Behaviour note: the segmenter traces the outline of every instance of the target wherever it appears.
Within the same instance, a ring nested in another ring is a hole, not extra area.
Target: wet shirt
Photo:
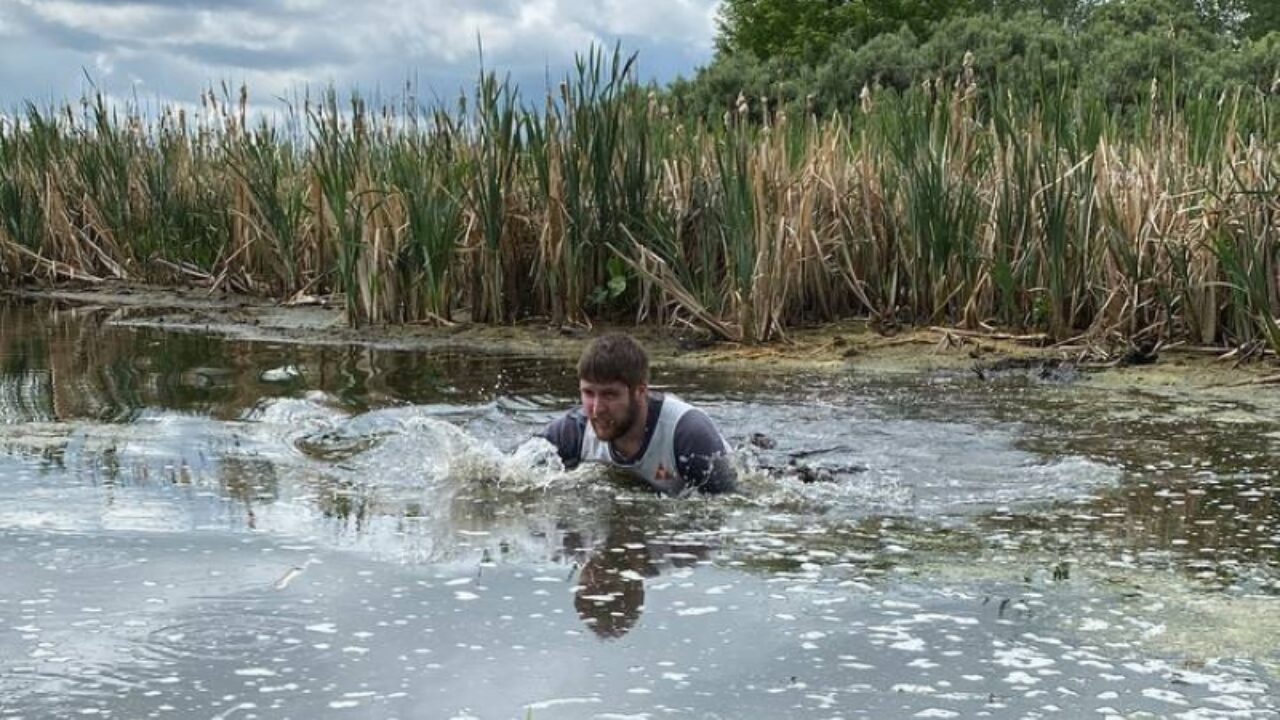
[[[670,397],[673,404],[684,405],[675,397],[650,393],[644,439],[639,453],[633,458],[622,457],[608,444],[595,439],[582,408],[576,408],[548,425],[539,435],[555,445],[566,468],[572,468],[584,461],[600,461],[625,469],[640,470],[653,453],[669,448],[674,458],[674,477],[649,477],[645,472],[636,472],[657,490],[674,493],[689,487],[705,492],[716,493],[734,490],[737,474],[728,460],[726,444],[711,419],[702,411],[695,408],[686,408],[674,422],[662,422],[665,401]],[[655,438],[661,428],[666,428],[671,437]],[[599,451],[600,445],[605,449],[603,455]]]

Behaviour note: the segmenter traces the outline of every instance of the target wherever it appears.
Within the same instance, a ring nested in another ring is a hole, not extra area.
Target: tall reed
[[[1039,330],[1058,340],[1260,345],[1280,350],[1277,240],[1280,188],[1274,96],[1246,90],[1208,98],[1183,85],[1158,83],[1135,111],[1110,108],[1102,99],[1048,80],[1039,88],[980,88],[970,59],[955,78],[935,78],[901,94],[865,89],[861,109],[849,115],[787,117],[770,98],[738,96],[720,118],[686,118],[672,112],[663,93],[636,83],[634,58],[597,49],[583,56],[568,77],[532,104],[510,82],[483,72],[473,93],[452,104],[419,105],[410,97],[378,106],[330,91],[287,107],[282,117],[254,116],[245,91],[208,93],[198,112],[167,108],[151,116],[94,98],[58,109],[35,108],[0,124],[0,277],[5,283],[126,280],[197,283],[280,298],[341,294],[350,323],[511,321],[538,316],[559,324],[623,317],[701,328],[725,338],[750,342],[780,338],[797,325],[863,314],[885,323],[943,323]]]

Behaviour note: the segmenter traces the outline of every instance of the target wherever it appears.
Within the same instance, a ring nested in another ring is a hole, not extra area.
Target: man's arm
[[[728,448],[712,420],[702,410],[694,409],[683,414],[676,427],[674,441],[677,469],[686,486],[695,488],[702,492],[717,493],[733,491],[736,487],[736,472],[728,457]]]
[[[572,469],[579,464],[585,425],[585,418],[579,409],[575,409],[548,424],[538,435],[555,445],[559,455],[566,469]]]

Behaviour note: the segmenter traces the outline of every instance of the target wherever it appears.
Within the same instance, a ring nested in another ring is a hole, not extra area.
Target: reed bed
[[[685,119],[633,79],[631,59],[598,51],[582,57],[574,75],[534,103],[490,73],[456,104],[421,107],[406,99],[373,109],[357,96],[341,103],[333,92],[289,105],[281,119],[250,121],[245,93],[208,93],[199,112],[164,110],[155,117],[111,109],[99,98],[52,112],[34,108],[0,125],[0,282],[127,281],[205,284],[275,298],[341,295],[351,324],[473,321],[503,323],[538,316],[556,324],[605,318],[693,326],[739,342],[776,340],[798,325],[864,315],[882,324],[923,323],[1042,332],[1054,340],[1125,344],[1163,342],[1280,348],[1278,268],[1280,189],[1275,97],[1248,90],[1210,98],[1160,84],[1137,106],[1118,110],[1083,94],[976,87],[971,69],[902,94],[865,91],[861,109],[842,117],[788,117],[761,98],[741,98],[714,121]]]

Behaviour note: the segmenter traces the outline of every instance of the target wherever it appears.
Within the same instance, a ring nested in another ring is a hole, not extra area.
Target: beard
[[[597,438],[605,442],[610,442],[624,435],[633,428],[639,420],[639,404],[632,399],[622,417],[610,418],[598,418],[590,421]]]

